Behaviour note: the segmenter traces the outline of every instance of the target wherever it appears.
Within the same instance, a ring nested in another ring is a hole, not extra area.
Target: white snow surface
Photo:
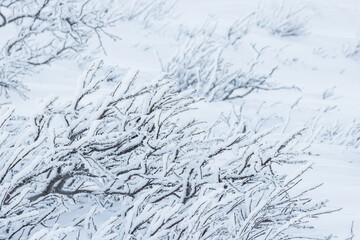
[[[316,0],[314,1],[285,1],[300,6],[305,6],[307,16],[306,33],[298,36],[284,37],[270,34],[265,30],[258,27],[251,28],[238,47],[231,48],[226,54],[234,65],[240,65],[247,53],[241,50],[255,43],[259,48],[267,46],[269,50],[264,59],[264,65],[280,67],[271,80],[283,86],[295,86],[301,90],[291,89],[255,92],[243,99],[224,102],[201,103],[194,113],[199,118],[209,121],[215,121],[222,112],[229,112],[234,108],[238,109],[243,103],[247,118],[259,118],[263,116],[276,116],[274,122],[269,124],[282,123],[283,130],[290,133],[306,125],[314,134],[321,129],[330,129],[338,123],[344,130],[352,126],[354,119],[360,119],[360,60],[346,56],[346,52],[360,40],[360,0]],[[260,1],[238,0],[177,0],[173,14],[150,27],[145,27],[133,22],[121,22],[111,32],[122,39],[114,42],[110,39],[104,39],[104,46],[108,54],[100,53],[93,57],[104,59],[106,64],[119,66],[121,72],[125,75],[130,70],[139,70],[144,79],[150,79],[162,73],[161,62],[165,63],[183,42],[177,38],[180,29],[194,29],[196,35],[206,21],[217,24],[213,39],[220,38],[231,24],[259,9]],[[314,221],[315,230],[328,236],[332,234],[337,239],[344,239],[350,236],[352,222],[354,222],[354,235],[360,238],[360,149],[359,145],[343,144],[342,140],[317,141],[317,136],[305,140],[313,143],[310,149],[315,155],[308,158],[314,162],[313,169],[305,174],[304,181],[308,185],[323,183],[323,186],[312,193],[314,199],[329,199],[329,207],[334,209],[341,208],[340,211],[322,216]],[[25,82],[30,90],[29,99],[25,101],[13,94],[11,101],[15,105],[16,113],[22,115],[30,115],[38,108],[40,100],[50,95],[59,95],[65,99],[71,99],[76,90],[76,81],[88,66],[73,60],[63,60],[44,68],[37,74],[28,77]]]

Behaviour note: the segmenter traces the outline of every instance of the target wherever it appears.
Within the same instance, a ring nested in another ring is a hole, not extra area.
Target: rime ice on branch
[[[259,237],[271,239],[292,238],[291,229],[304,227],[308,220],[323,213],[324,202],[314,203],[307,195],[307,191],[299,191],[296,187],[304,170],[292,177],[287,177],[276,170],[284,164],[302,163],[302,153],[297,147],[297,140],[304,130],[295,132],[287,137],[280,137],[275,129],[255,134],[233,124],[226,135],[217,133],[220,122],[212,126],[187,117],[197,100],[192,92],[186,91],[176,93],[172,90],[174,82],[165,75],[148,84],[138,80],[136,72],[119,81],[115,69],[101,76],[99,69],[103,68],[101,62],[92,66],[79,83],[77,93],[71,102],[62,102],[58,97],[44,100],[41,110],[26,122],[13,115],[13,109],[1,108],[0,125],[0,238],[41,240],[48,236],[64,239],[74,239],[79,236],[91,239],[174,239],[184,238],[207,239],[255,239]],[[110,90],[108,86],[108,78],[115,79],[120,83]]]

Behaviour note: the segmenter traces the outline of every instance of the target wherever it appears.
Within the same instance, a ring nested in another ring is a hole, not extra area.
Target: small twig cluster
[[[100,3],[92,0],[68,0],[64,1],[46,0],[39,1],[27,0],[5,0],[0,3],[0,9],[2,21],[0,26],[0,30],[4,32],[12,32],[12,28],[17,30],[12,35],[7,37],[7,40],[1,48],[0,57],[0,93],[8,97],[10,91],[14,91],[24,98],[26,97],[27,88],[21,82],[22,78],[36,69],[40,66],[49,64],[56,60],[76,55],[84,49],[93,36],[97,36],[100,46],[102,46],[101,36],[106,35],[115,39],[116,37],[108,33],[106,29],[112,26],[116,20],[115,10],[110,1]]]
[[[247,64],[241,68],[234,65],[224,57],[224,50],[229,46],[228,43],[218,42],[203,38],[191,39],[177,51],[162,70],[173,74],[174,78],[177,82],[175,89],[178,92],[189,89],[196,89],[199,95],[209,101],[213,101],[230,100],[244,97],[257,90],[275,90],[294,87],[279,87],[269,81],[278,68],[277,66],[272,68],[266,73],[261,73],[258,69],[258,65],[261,65],[263,54],[267,47],[257,49],[256,45],[252,45],[253,55]],[[230,42],[236,41],[237,38],[233,39],[229,34]]]
[[[175,89],[178,92],[189,89],[196,89],[197,93],[208,101],[218,101],[242,98],[256,91],[261,90],[299,89],[293,86],[280,86],[270,81],[279,66],[273,64],[271,68],[265,60],[265,54],[268,47],[258,47],[257,44],[247,44],[250,48],[251,53],[243,53],[241,60],[246,63],[240,66],[228,57],[225,53],[237,49],[239,45],[243,45],[243,39],[257,21],[257,17],[263,14],[255,12],[242,19],[234,22],[226,31],[226,35],[218,37],[215,35],[216,25],[209,21],[205,22],[202,28],[191,31],[187,29],[182,29],[177,37],[177,40],[184,42],[173,55],[165,64],[161,63],[162,70],[166,72],[172,73],[177,82]]]
[[[339,122],[337,122],[334,126],[326,128],[324,126],[319,132],[317,136],[317,140],[320,142],[324,142],[348,147],[359,148],[360,146],[360,122],[356,120],[354,120],[350,125],[349,123],[348,127],[344,127],[344,125]]]
[[[281,1],[281,3],[275,4],[274,2],[272,6],[265,5],[257,11],[256,16],[256,23],[258,27],[266,29],[270,34],[279,36],[283,37],[298,36],[303,35],[307,33],[307,24],[309,20],[309,16],[306,12],[306,7],[299,7],[297,8],[289,4],[286,4],[285,1]]]
[[[150,0],[152,1],[144,0],[118,0],[120,5],[122,5],[122,16],[123,20],[131,21],[136,20],[140,22],[147,28],[151,26],[154,21],[159,21],[163,19],[173,13],[173,9],[176,1],[172,0],[166,1],[168,0]]]

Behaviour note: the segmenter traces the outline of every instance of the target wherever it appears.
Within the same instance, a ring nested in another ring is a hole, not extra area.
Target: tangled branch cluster
[[[317,141],[322,142],[326,142],[326,143],[355,148],[355,149],[360,147],[360,123],[356,120],[355,120],[351,123],[347,125],[349,126],[346,127],[338,122],[333,126],[330,128],[324,128],[324,127],[319,130],[317,135],[316,137]]]
[[[11,29],[16,31],[7,40],[1,48],[0,59],[0,94],[4,94],[8,97],[10,91],[15,91],[23,97],[26,97],[27,88],[22,83],[22,78],[33,71],[39,66],[52,63],[54,61],[77,54],[83,50],[88,44],[93,35],[97,35],[100,42],[100,36],[104,34],[114,37],[106,32],[106,28],[110,26],[117,20],[113,14],[110,0],[105,4],[97,1],[89,0],[69,0],[65,1],[49,0],[36,1],[30,0],[6,0],[1,2],[0,7],[2,22],[0,26],[0,30],[9,32]]]
[[[188,89],[196,89],[199,95],[210,101],[215,101],[228,100],[245,97],[256,90],[267,90],[278,89],[269,80],[277,69],[277,67],[272,68],[267,74],[259,73],[257,66],[261,62],[264,49],[258,50],[253,46],[255,53],[253,58],[243,67],[239,68],[226,59],[222,54],[228,45],[203,38],[190,39],[190,40],[178,50],[168,62],[164,70],[171,73],[177,81],[175,91],[179,92]],[[236,34],[229,32],[229,41],[236,42],[238,38],[233,39]]]
[[[154,20],[159,19],[169,12],[173,5],[161,0],[144,1],[140,0],[125,1],[121,0],[106,0],[102,1],[92,0],[5,0],[0,2],[0,30],[4,43],[0,43],[1,50],[0,55],[0,94],[9,97],[9,92],[17,92],[21,97],[26,98],[27,88],[22,82],[24,77],[34,72],[41,66],[46,65],[58,60],[76,56],[93,44],[91,39],[96,39],[98,47],[105,51],[103,44],[103,37],[108,37],[114,40],[120,39],[107,31],[119,21],[129,21],[136,20],[148,25]]]
[[[303,35],[307,33],[307,25],[310,19],[309,15],[306,11],[306,6],[293,6],[293,3],[287,4],[284,0],[279,2],[275,2],[271,4],[265,4],[258,10],[255,21],[257,26],[261,28],[266,29],[270,34],[282,37],[290,37],[299,36]]]
[[[136,73],[122,79],[116,87],[110,88],[106,80],[115,76],[117,71],[112,70],[104,76],[99,76],[102,62],[93,65],[80,82],[77,94],[71,102],[64,103],[55,97],[44,101],[42,109],[25,124],[23,119],[15,117],[12,109],[2,108],[0,118],[0,239],[73,239],[85,237],[89,239],[228,239],[286,239],[292,237],[290,229],[303,227],[307,220],[322,213],[323,203],[314,203],[306,195],[308,191],[297,191],[296,186],[301,179],[302,171],[293,177],[287,177],[276,169],[284,164],[301,162],[301,151],[297,151],[297,139],[302,131],[296,132],[279,142],[272,131],[254,134],[245,131],[234,124],[224,137],[216,137],[217,125],[211,127],[194,119],[183,118],[197,101],[191,92],[174,93],[172,81],[165,75],[152,84],[145,84],[137,79]]]

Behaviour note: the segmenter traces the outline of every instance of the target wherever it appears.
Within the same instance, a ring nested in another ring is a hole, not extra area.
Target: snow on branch
[[[0,131],[0,239],[48,239],[47,237],[66,239],[213,239],[281,239],[293,237],[291,229],[305,227],[310,218],[316,217],[323,212],[324,202],[316,203],[308,196],[308,190],[296,190],[302,175],[309,167],[292,177],[286,177],[281,170],[281,165],[302,163],[302,152],[296,148],[298,139],[304,131],[298,131],[285,138],[273,129],[255,134],[243,130],[242,126],[233,124],[226,135],[219,134],[222,122],[212,126],[188,117],[197,101],[193,92],[185,91],[174,93],[174,82],[165,74],[151,83],[139,80],[136,71],[123,79],[116,79],[119,85],[110,87],[107,79],[117,77],[116,68],[102,74],[103,62],[98,62],[89,69],[78,84],[78,90],[71,102],[64,102],[55,97],[44,100],[40,110],[26,121],[13,115],[13,110],[6,107],[1,107]]]
[[[279,1],[272,1],[271,4],[265,4],[265,1],[262,5],[258,10],[255,15],[255,22],[258,27],[262,28],[267,30],[270,34],[283,37],[300,36],[308,33],[307,26],[308,21],[309,23],[310,16],[307,10],[306,6],[297,6],[293,2]]]
[[[176,1],[172,0],[129,0],[116,0],[121,4],[123,9],[122,14],[123,19],[129,21],[136,20],[140,22],[147,28],[151,26],[154,22],[159,21],[172,14]]]
[[[22,83],[24,77],[38,70],[40,66],[48,65],[63,58],[73,58],[94,44],[95,39],[99,48],[106,52],[103,42],[104,37],[116,40],[121,38],[110,33],[109,28],[114,27],[118,21],[127,21],[136,20],[148,25],[155,20],[165,16],[171,10],[174,3],[166,2],[162,0],[145,1],[139,0],[126,1],[118,0],[67,0],[63,1],[53,0],[43,0],[39,1],[29,0],[3,0],[0,4],[0,34],[3,38],[0,55],[0,95],[8,97],[11,92],[17,92],[24,99],[29,89]]]
[[[347,122],[346,126],[344,123],[336,122],[333,126],[329,127],[323,127],[321,128],[316,136],[316,140],[319,142],[323,142],[331,144],[335,144],[340,146],[351,147],[356,149],[360,147],[360,122],[355,119],[351,122]]]
[[[259,90],[268,90],[289,89],[294,87],[280,87],[269,81],[279,67],[275,66],[267,70],[259,70],[259,66],[264,61],[263,57],[266,47],[260,49],[255,45],[251,46],[253,56],[244,64],[240,67],[232,63],[224,56],[224,52],[228,49],[229,44],[236,42],[238,38],[233,39],[233,37],[229,35],[229,43],[218,42],[203,38],[191,38],[182,46],[178,50],[172,57],[165,66],[163,70],[172,73],[177,82],[175,89],[178,92],[188,89],[196,89],[200,97],[204,97],[207,101],[214,101],[229,100],[239,98],[243,98],[252,93]]]
[[[12,34],[6,37],[0,53],[0,87],[2,95],[9,96],[9,91],[14,91],[24,98],[26,97],[27,88],[22,83],[22,78],[37,69],[38,66],[46,65],[63,58],[73,56],[84,50],[90,40],[93,36],[97,36],[100,45],[102,44],[101,37],[105,35],[116,38],[105,31],[116,22],[116,9],[111,5],[111,1],[100,2],[91,0],[68,0],[64,1],[46,0],[37,1],[29,0],[5,0],[0,3],[1,18],[3,19],[0,30],[4,36],[4,31]]]

